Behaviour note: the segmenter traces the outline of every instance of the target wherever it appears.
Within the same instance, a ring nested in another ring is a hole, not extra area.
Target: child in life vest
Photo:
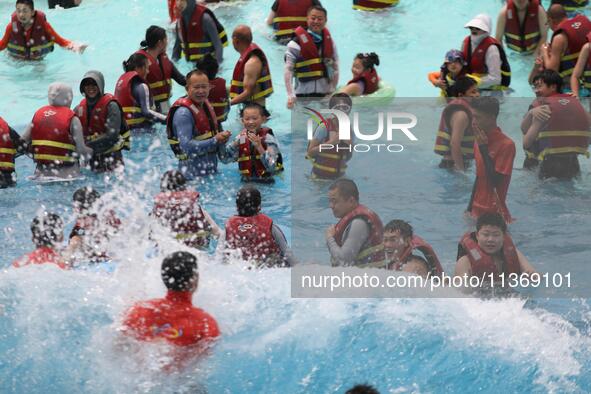
[[[353,62],[352,69],[353,79],[350,80],[347,85],[340,90],[341,93],[345,93],[351,96],[355,96],[366,95],[374,93],[378,90],[379,81],[380,79],[374,67],[380,64],[379,58],[377,54],[373,52],[369,53],[361,53],[357,54]]]

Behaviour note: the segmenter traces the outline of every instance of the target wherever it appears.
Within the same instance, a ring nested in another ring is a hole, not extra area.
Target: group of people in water
[[[229,37],[212,10],[193,0],[168,1],[171,19],[176,21],[176,42],[170,60],[167,55],[168,39],[166,29],[150,25],[140,49],[123,62],[124,70],[112,94],[107,92],[101,71],[86,71],[78,87],[84,98],[72,111],[72,87],[58,82],[49,85],[48,104],[39,109],[21,136],[0,118],[0,183],[4,188],[16,185],[15,158],[27,153],[36,163],[35,177],[74,178],[79,174],[81,157],[93,172],[119,171],[124,165],[123,150],[131,149],[131,136],[153,132],[153,124],[165,125],[169,145],[178,161],[178,170],[167,171],[161,178],[161,191],[154,199],[153,218],[190,249],[207,250],[213,238],[219,238],[224,252],[235,250],[258,267],[290,267],[297,263],[280,228],[261,209],[261,193],[251,184],[241,188],[236,197],[237,214],[228,220],[223,231],[199,203],[199,193],[188,187],[187,182],[217,173],[218,162],[237,162],[242,181],[269,183],[284,169],[281,148],[272,130],[264,125],[270,115],[265,104],[274,91],[268,57],[254,41],[250,27],[237,25],[230,39],[239,56],[228,88],[225,80],[217,75]],[[502,38],[510,50],[536,54],[530,78],[537,96],[521,123],[527,168],[539,168],[540,177],[573,178],[580,173],[577,156],[588,152],[590,118],[578,100],[587,86],[591,22],[575,10],[587,0],[554,1],[547,13],[537,0],[508,0],[499,15],[496,38],[492,36],[492,18],[481,13],[465,25],[471,30],[459,50],[449,50],[440,71],[428,76],[446,99],[435,141],[435,153],[442,156],[440,168],[463,171],[475,162],[476,178],[468,211],[476,220],[476,230],[460,237],[455,275],[506,274],[530,274],[536,271],[513,243],[506,228],[511,218],[506,202],[516,151],[515,143],[498,127],[499,99],[510,87],[511,73]],[[397,218],[384,225],[376,213],[361,203],[356,183],[345,177],[353,140],[339,140],[337,117],[331,117],[317,128],[306,152],[312,163],[312,179],[332,181],[327,193],[330,207],[339,223],[326,229],[325,237],[333,266],[371,267],[410,272],[422,276],[442,275],[443,269],[434,249],[414,232],[410,224]],[[275,0],[267,22],[274,28],[276,41],[286,45],[284,74],[288,108],[293,108],[300,98],[329,98],[329,107],[349,114],[353,107],[352,96],[370,95],[379,90],[378,55],[372,52],[356,54],[352,67],[352,80],[337,90],[340,72],[337,46],[326,26],[329,15],[318,0]],[[133,307],[124,325],[139,339],[163,338],[182,346],[220,333],[212,317],[190,304],[198,282],[197,256],[187,252],[174,252],[162,262],[162,278],[169,291],[166,298]],[[79,261],[102,261],[110,259],[104,245],[123,225],[114,212],[100,206],[101,195],[88,186],[74,193],[74,209],[79,216],[65,251],[58,253],[65,225],[59,216],[46,212],[31,222],[35,251],[13,262],[15,267],[49,262],[67,270]],[[12,57],[29,61],[43,59],[56,44],[81,53],[87,46],[60,38],[31,0],[16,0],[16,10],[0,44]],[[239,106],[243,128],[235,137],[222,126],[233,106]],[[394,6],[398,0],[353,0],[355,9],[370,11]],[[195,69],[183,76],[173,63],[181,58],[196,64]],[[172,80],[185,87],[186,95],[171,104]],[[551,43],[546,45],[546,20],[553,32]]]

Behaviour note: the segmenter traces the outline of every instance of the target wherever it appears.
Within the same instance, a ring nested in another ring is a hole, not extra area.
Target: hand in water
[[[551,110],[549,105],[542,105],[531,110],[532,114],[532,117],[537,120],[543,122],[545,122],[550,118],[551,114]]]
[[[82,54],[88,46],[88,44],[81,43],[77,43],[73,42],[75,43],[71,43],[67,48],[77,53],[78,53]]]

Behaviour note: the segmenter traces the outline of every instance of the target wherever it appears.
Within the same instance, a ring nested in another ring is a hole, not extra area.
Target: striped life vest
[[[486,89],[493,90],[504,90],[510,85],[511,79],[511,69],[504,49],[500,43],[494,38],[490,36],[484,38],[473,53],[472,52],[470,35],[464,39],[463,46],[463,55],[468,65],[469,72],[479,77],[482,77],[489,73],[485,62],[487,49],[493,45],[498,48],[500,54],[501,64],[501,84]]]
[[[450,121],[453,114],[458,111],[464,111],[468,116],[469,120],[469,124],[464,133],[461,143],[461,149],[464,160],[470,160],[474,158],[474,143],[475,139],[472,127],[472,111],[468,103],[465,99],[460,98],[450,101],[450,102],[443,111],[441,116],[434,150],[436,154],[444,156],[451,156],[451,131]]]
[[[211,88],[209,93],[208,100],[210,104],[213,108],[215,112],[217,121],[221,123],[227,120],[228,114],[230,110],[230,102],[228,93],[226,85],[226,79],[218,77],[210,81]]]
[[[11,28],[7,49],[12,56],[22,59],[29,60],[39,60],[54,50],[54,37],[51,37],[45,28],[46,18],[45,14],[38,10],[35,12],[33,24],[30,29],[30,36],[27,40],[27,32],[22,24],[19,22],[15,11],[12,15],[11,21],[12,29]]]
[[[363,81],[365,86],[362,95],[372,94],[378,90],[379,78],[375,68],[371,68],[366,70],[359,76],[351,80],[347,84],[355,83],[359,81]]]
[[[551,41],[559,34],[564,33],[568,40],[568,47],[560,59],[559,71],[560,76],[564,78],[570,76],[573,72],[579,56],[582,47],[587,41],[587,36],[591,31],[591,21],[586,17],[582,15],[576,15],[575,17],[566,20],[560,23],[558,27],[554,32]]]
[[[270,71],[269,64],[265,55],[261,48],[252,42],[250,45],[240,57],[235,66],[231,83],[230,94],[230,98],[234,98],[241,94],[244,90],[244,72],[246,63],[253,55],[258,57],[262,63],[262,69],[259,77],[256,82],[255,92],[246,101],[254,101],[264,99],[273,93],[273,89]]]
[[[398,271],[401,270],[403,265],[407,262],[414,252],[418,251],[425,256],[428,266],[428,270],[431,276],[439,276],[444,272],[437,256],[431,245],[421,238],[415,235],[413,235],[409,245],[403,252],[398,262],[388,268]]]
[[[307,30],[307,11],[313,4],[312,0],[279,0],[278,5],[273,22],[274,35],[277,40],[286,41],[294,36],[295,29],[300,26]]]
[[[352,152],[346,148],[350,148],[350,143],[343,141],[339,141],[338,145],[328,149],[322,149],[314,158],[310,158],[312,165],[312,174],[314,178],[323,179],[335,179],[344,176],[347,168],[347,162],[352,156]],[[329,119],[327,126],[327,132],[329,135],[331,131],[338,131],[338,121],[336,117]]]
[[[240,174],[247,179],[251,178],[260,179],[271,178],[275,174],[267,172],[259,154],[252,143],[246,137],[246,130],[243,130],[240,135],[239,154],[238,161]],[[264,127],[257,131],[257,135],[261,138],[263,149],[267,150],[267,145],[265,139],[267,134],[274,135],[272,129]],[[281,154],[280,153],[276,163],[276,171],[283,171],[283,166]]]
[[[334,59],[333,46],[333,42],[329,31],[325,28],[322,33],[323,34],[322,47],[320,52],[311,35],[301,27],[295,29],[295,36],[294,40],[300,47],[300,54],[296,60],[295,67],[295,77],[302,82],[312,81],[328,77],[327,70],[324,61],[327,59]]]
[[[505,33],[505,39],[508,47],[513,50],[524,53],[532,52],[537,46],[541,37],[538,20],[539,6],[540,8],[539,0],[530,0],[523,22],[519,21],[519,12],[513,0],[508,0],[506,8]]]
[[[246,260],[253,259],[260,262],[267,262],[280,259],[281,250],[275,240],[272,233],[273,220],[265,214],[260,213],[256,215],[247,217],[241,216],[233,216],[225,224],[226,239],[227,247],[231,249],[236,249],[242,251],[242,258]]]
[[[148,121],[143,114],[139,103],[138,103],[133,95],[132,88],[134,82],[143,83],[147,82],[139,76],[137,72],[131,71],[123,74],[119,79],[116,85],[114,95],[115,97],[122,107],[123,114],[128,128],[133,129],[141,128],[147,125]]]
[[[479,246],[476,239],[476,235],[473,231],[472,233],[466,233],[461,239],[460,244],[466,252],[470,262],[472,276],[482,277],[490,274],[501,275],[492,257],[484,252]],[[505,275],[514,274],[521,274],[521,270],[517,253],[514,243],[509,235],[505,233],[502,250],[503,260],[503,272]]]
[[[68,164],[73,164],[78,162],[76,155],[76,148],[70,133],[70,125],[75,113],[67,107],[60,107],[48,105],[37,110],[33,117],[32,124],[31,136],[33,152],[33,158],[36,164],[61,166]]]
[[[368,11],[375,11],[394,6],[394,5],[398,4],[399,0],[353,0],[353,8],[357,10]]]
[[[0,116],[0,171],[7,172],[15,172],[15,160],[16,150],[13,144],[12,140],[10,136],[10,128],[8,124]]]
[[[156,58],[149,54],[147,50],[141,49],[135,53],[142,54],[148,58],[150,63],[149,70],[146,80],[152,97],[156,104],[157,103],[165,102],[171,97],[172,87],[172,82],[173,64],[165,53],[160,55]]]
[[[177,19],[177,24],[181,46],[183,52],[187,61],[193,62],[202,58],[211,53],[215,56],[215,48],[203,29],[203,25],[202,21],[204,14],[208,14],[213,20],[216,25],[219,37],[224,47],[228,46],[228,38],[226,32],[221,24],[218,20],[213,12],[203,5],[196,4],[189,26],[185,26],[182,17]]]

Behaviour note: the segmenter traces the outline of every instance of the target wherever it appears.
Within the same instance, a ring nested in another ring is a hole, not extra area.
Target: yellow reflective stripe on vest
[[[77,159],[73,157],[67,156],[54,155],[44,154],[34,154],[34,159],[37,160],[59,161],[69,162],[73,162],[77,161]]]
[[[335,173],[338,171],[337,168],[331,167],[326,166],[318,164],[314,161],[313,163],[313,167],[314,167],[327,172]],[[339,170],[342,171],[346,170],[347,166],[348,165],[341,165]]]
[[[174,145],[180,144],[180,142],[176,139],[168,139],[169,144]]]
[[[191,48],[205,48],[212,47],[214,43],[210,42],[203,42],[201,43],[189,43],[188,47]]]
[[[133,125],[140,124],[146,121],[146,118],[142,117],[143,118],[127,119],[126,120],[127,125]]]
[[[65,143],[48,140],[33,140],[32,143],[33,146],[40,146],[53,147],[65,149],[73,151],[75,151],[75,147],[74,145]]]
[[[164,93],[159,95],[153,96],[154,101],[160,102],[161,101],[165,101],[172,96],[168,93]]]
[[[543,150],[538,156],[538,160],[543,160],[546,155],[567,154],[565,153],[582,154],[589,158],[589,153],[587,148],[579,147],[563,147],[559,148],[548,148]]]
[[[369,247],[363,250],[356,256],[356,260],[362,260],[370,255],[383,250],[385,246],[382,244],[384,243],[373,246],[374,247]]]
[[[16,154],[16,149],[6,148],[0,148],[0,154]]]
[[[589,131],[544,131],[539,133],[538,137],[539,139],[543,138],[554,137],[589,137],[591,136],[591,132]]]
[[[211,232],[204,230],[200,230],[200,231],[193,233],[177,233],[175,237],[178,240],[186,239],[196,237],[204,237],[208,236]]]
[[[39,51],[39,50],[48,48],[54,45],[54,41],[51,41],[47,43],[42,45],[36,46],[30,48],[31,52]]]
[[[172,83],[171,79],[166,79],[168,80],[164,80],[152,83],[153,84],[149,84],[149,88],[153,89],[156,88],[162,87],[166,85],[171,85]]]
[[[320,76],[320,77],[324,75],[324,72],[322,71],[314,71],[310,72],[296,73],[296,77],[299,78],[303,78],[316,76]]]
[[[254,95],[250,98],[253,100],[257,100],[261,98],[263,98],[269,95],[273,92],[273,88],[271,87]]]
[[[225,107],[229,104],[227,102],[221,103],[211,103],[210,101],[210,105],[215,108],[218,107]]]
[[[295,32],[295,29],[284,29],[282,30],[278,30],[274,32],[274,35],[277,36],[291,35],[292,34]]]
[[[193,140],[201,141],[204,140],[208,139],[213,137],[213,132],[209,131],[209,132],[199,135],[193,138]]]
[[[15,167],[14,163],[10,162],[4,162],[0,161],[0,168],[15,168]]]
[[[307,21],[307,17],[303,16],[287,16],[285,17],[277,17],[273,18],[273,23],[286,22],[305,22]]]
[[[310,65],[323,63],[321,58],[314,58],[312,59],[306,60],[295,64],[295,68],[297,68],[304,67]]]
[[[13,49],[19,50],[24,52],[26,48],[23,46],[15,45],[17,44],[8,43],[7,47]]]
[[[123,112],[128,113],[141,113],[141,108],[139,107],[122,107]]]
[[[331,159],[340,159],[340,155],[336,154],[322,153],[318,153],[318,156]]]

